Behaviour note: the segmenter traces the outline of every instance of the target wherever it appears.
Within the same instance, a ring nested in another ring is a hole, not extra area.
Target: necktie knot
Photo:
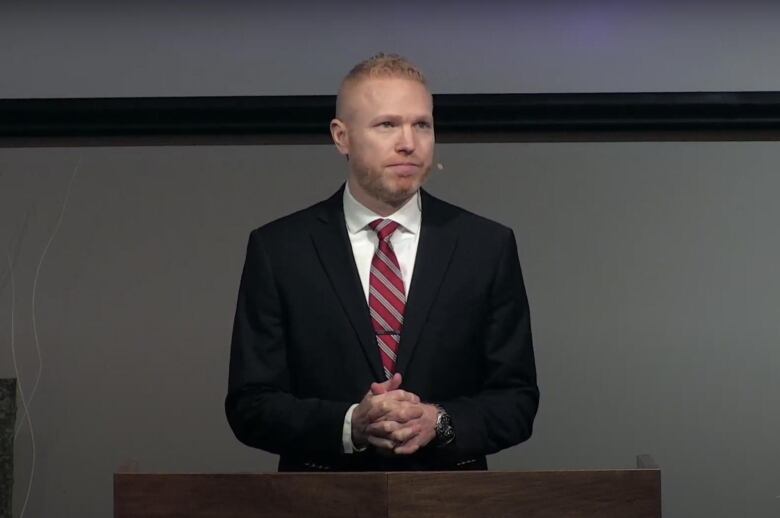
[[[397,229],[400,225],[396,222],[389,219],[376,219],[369,224],[370,228],[376,232],[378,237],[380,241],[387,241],[390,237]]]

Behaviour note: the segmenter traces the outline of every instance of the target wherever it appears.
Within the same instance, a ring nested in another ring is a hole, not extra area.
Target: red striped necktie
[[[374,330],[379,348],[385,376],[389,379],[394,373],[403,320],[406,298],[404,285],[398,261],[390,242],[390,237],[400,225],[396,222],[388,219],[376,219],[369,224],[370,228],[376,232],[379,240],[378,247],[372,259],[369,281],[369,292],[368,303]]]

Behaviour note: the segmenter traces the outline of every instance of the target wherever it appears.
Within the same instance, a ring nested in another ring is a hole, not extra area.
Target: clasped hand
[[[435,426],[439,408],[433,405],[422,403],[417,395],[401,389],[402,375],[397,372],[392,378],[382,383],[372,383],[370,389],[353,412],[352,421],[352,441],[358,448],[369,444],[384,452],[402,455],[412,454],[430,442],[435,436]]]

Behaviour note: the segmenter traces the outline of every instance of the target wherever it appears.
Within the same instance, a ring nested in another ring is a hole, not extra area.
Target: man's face
[[[426,180],[432,164],[434,144],[434,134],[431,95],[423,84],[413,80],[398,78],[379,78],[363,80],[349,88],[340,119],[335,119],[331,126],[333,135],[340,152],[349,156],[349,181],[351,191],[360,202],[372,209],[398,208],[413,195]]]

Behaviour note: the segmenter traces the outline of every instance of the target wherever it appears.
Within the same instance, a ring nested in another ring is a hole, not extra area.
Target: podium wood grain
[[[339,517],[445,518],[458,517],[500,518],[504,517],[555,518],[659,518],[661,514],[661,481],[659,469],[632,469],[628,470],[597,470],[498,472],[335,473],[225,474],[116,474],[114,480],[115,518],[170,518]]]
[[[115,518],[297,518],[311,516],[329,518],[378,517],[387,515],[387,477],[382,473],[358,474],[340,473],[324,475],[318,474],[116,474],[114,478]]]
[[[389,477],[388,516],[392,518],[410,517],[425,518],[456,517],[463,518],[508,517],[561,518],[659,518],[661,514],[661,493],[660,470],[577,470],[571,471],[504,472],[466,472],[455,475],[444,473],[412,473],[394,474]]]

